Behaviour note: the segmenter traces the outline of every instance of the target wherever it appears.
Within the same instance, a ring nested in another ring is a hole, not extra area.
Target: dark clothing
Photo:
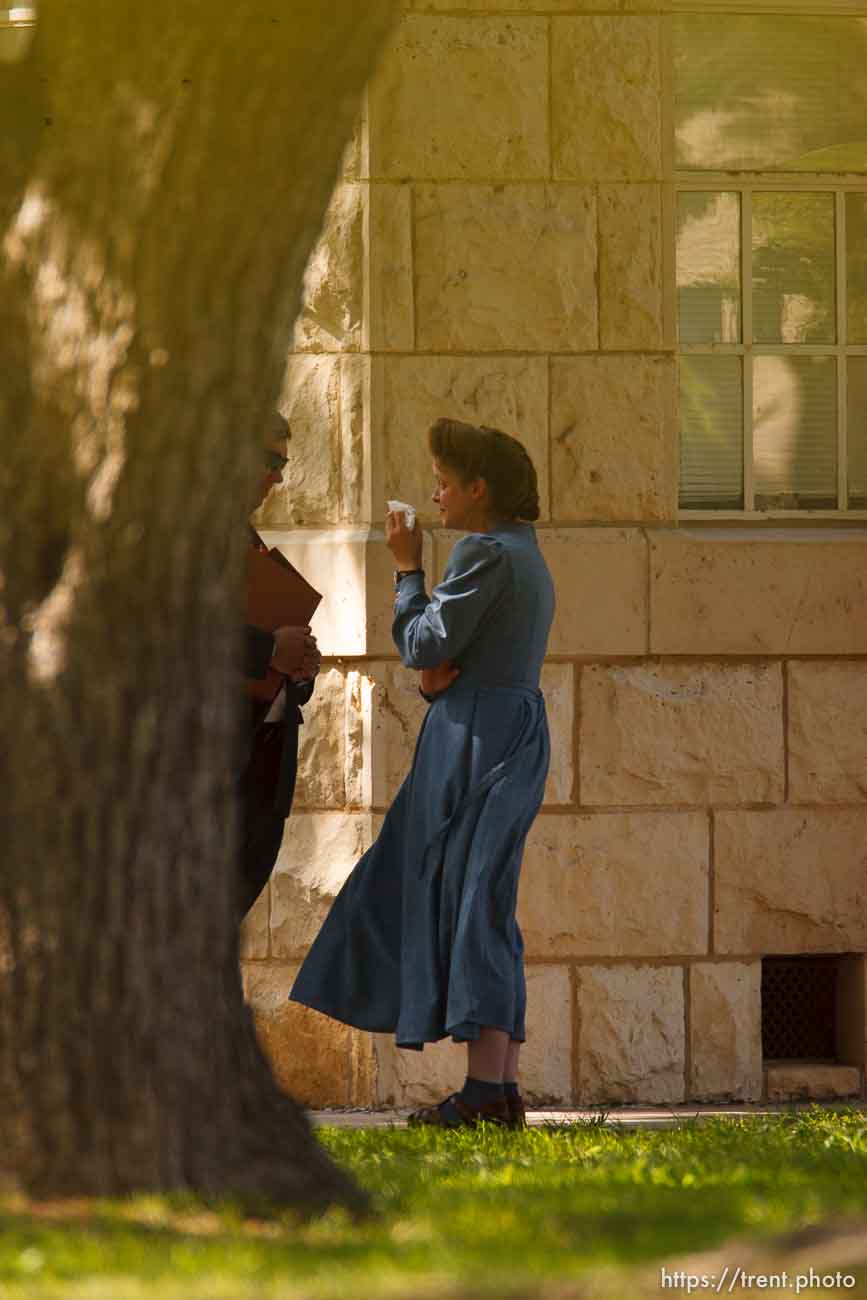
[[[239,911],[242,916],[248,912],[258,898],[271,876],[281,845],[285,827],[285,817],[274,812],[272,808],[262,807],[253,795],[241,797],[241,837],[239,857]]]
[[[520,1042],[524,1037],[525,993],[522,940],[515,916],[518,878],[525,839],[542,801],[550,751],[544,700],[538,685],[554,608],[553,586],[532,526],[514,523],[484,535],[470,534],[454,547],[442,582],[427,597],[422,576],[405,577],[396,596],[393,636],[405,665],[419,669],[455,659],[462,675],[431,704],[418,736],[412,767],[385,818],[378,839],[354,867],[299,973],[290,997],[336,1018],[369,1031],[394,1032],[399,1047],[418,1047],[451,1034],[457,1040],[474,1040],[483,1026],[499,1028]]]
[[[283,690],[286,694],[286,712],[277,723],[265,723],[271,705],[259,699],[248,699],[246,726],[244,730],[244,761],[240,785],[243,794],[255,790],[257,802],[285,818],[289,816],[295,791],[295,778],[298,773],[298,729],[305,721],[299,705],[305,705],[313,693],[313,681],[296,682],[287,680]]]
[[[298,729],[304,722],[299,706],[308,702],[314,690],[314,681],[294,683],[287,679],[283,687],[286,697],[284,717],[277,722],[264,722],[272,703],[251,699],[245,701],[242,743],[242,769],[240,778],[241,822],[238,867],[239,913],[242,917],[255,902],[271,875],[281,844],[285,820],[290,813],[297,776]],[[243,659],[245,676],[261,680],[265,677],[274,646],[272,633],[247,625],[244,629]]]
[[[245,625],[244,630],[243,657],[243,672],[245,677],[262,680],[265,676],[274,649],[275,642],[272,633],[250,625]]]

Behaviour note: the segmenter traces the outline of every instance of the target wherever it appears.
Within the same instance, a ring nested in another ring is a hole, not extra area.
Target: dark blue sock
[[[478,1107],[502,1099],[504,1095],[504,1088],[502,1083],[496,1083],[479,1080],[467,1076],[460,1094],[462,1100],[469,1106]]]

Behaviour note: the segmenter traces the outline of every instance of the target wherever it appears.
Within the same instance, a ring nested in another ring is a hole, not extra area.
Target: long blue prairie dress
[[[524,840],[541,804],[550,755],[549,732],[539,678],[554,610],[553,585],[532,525],[514,522],[486,534],[469,534],[454,546],[443,579],[428,599],[422,574],[403,578],[396,598],[393,637],[405,666],[419,669],[455,659],[462,672],[453,685],[431,703],[418,736],[412,766],[386,816],[377,839],[351,872],[298,974],[290,998],[363,1030],[394,1033],[399,1047],[418,1048],[449,1035],[458,1040],[476,1039],[482,1026],[496,1027],[523,1042],[526,999],[522,939],[514,913]]]

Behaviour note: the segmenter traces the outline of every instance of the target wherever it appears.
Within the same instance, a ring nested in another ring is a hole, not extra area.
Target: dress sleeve
[[[456,659],[472,641],[482,621],[504,597],[511,582],[511,570],[506,549],[499,540],[485,535],[472,534],[457,543],[453,549],[442,582],[435,587],[429,601],[421,575],[411,575],[401,582],[396,599],[392,636],[405,666],[419,669],[434,666],[448,659]]]

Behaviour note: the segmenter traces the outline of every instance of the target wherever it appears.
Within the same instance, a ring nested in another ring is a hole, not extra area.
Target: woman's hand
[[[407,529],[405,521],[405,511],[388,511],[385,522],[386,544],[393,554],[397,567],[409,569],[421,567],[423,540],[417,519],[413,530]]]
[[[427,695],[434,695],[442,693],[449,688],[460,674],[460,670],[454,662],[449,659],[433,667],[422,669],[420,675],[420,682],[421,690]]]

